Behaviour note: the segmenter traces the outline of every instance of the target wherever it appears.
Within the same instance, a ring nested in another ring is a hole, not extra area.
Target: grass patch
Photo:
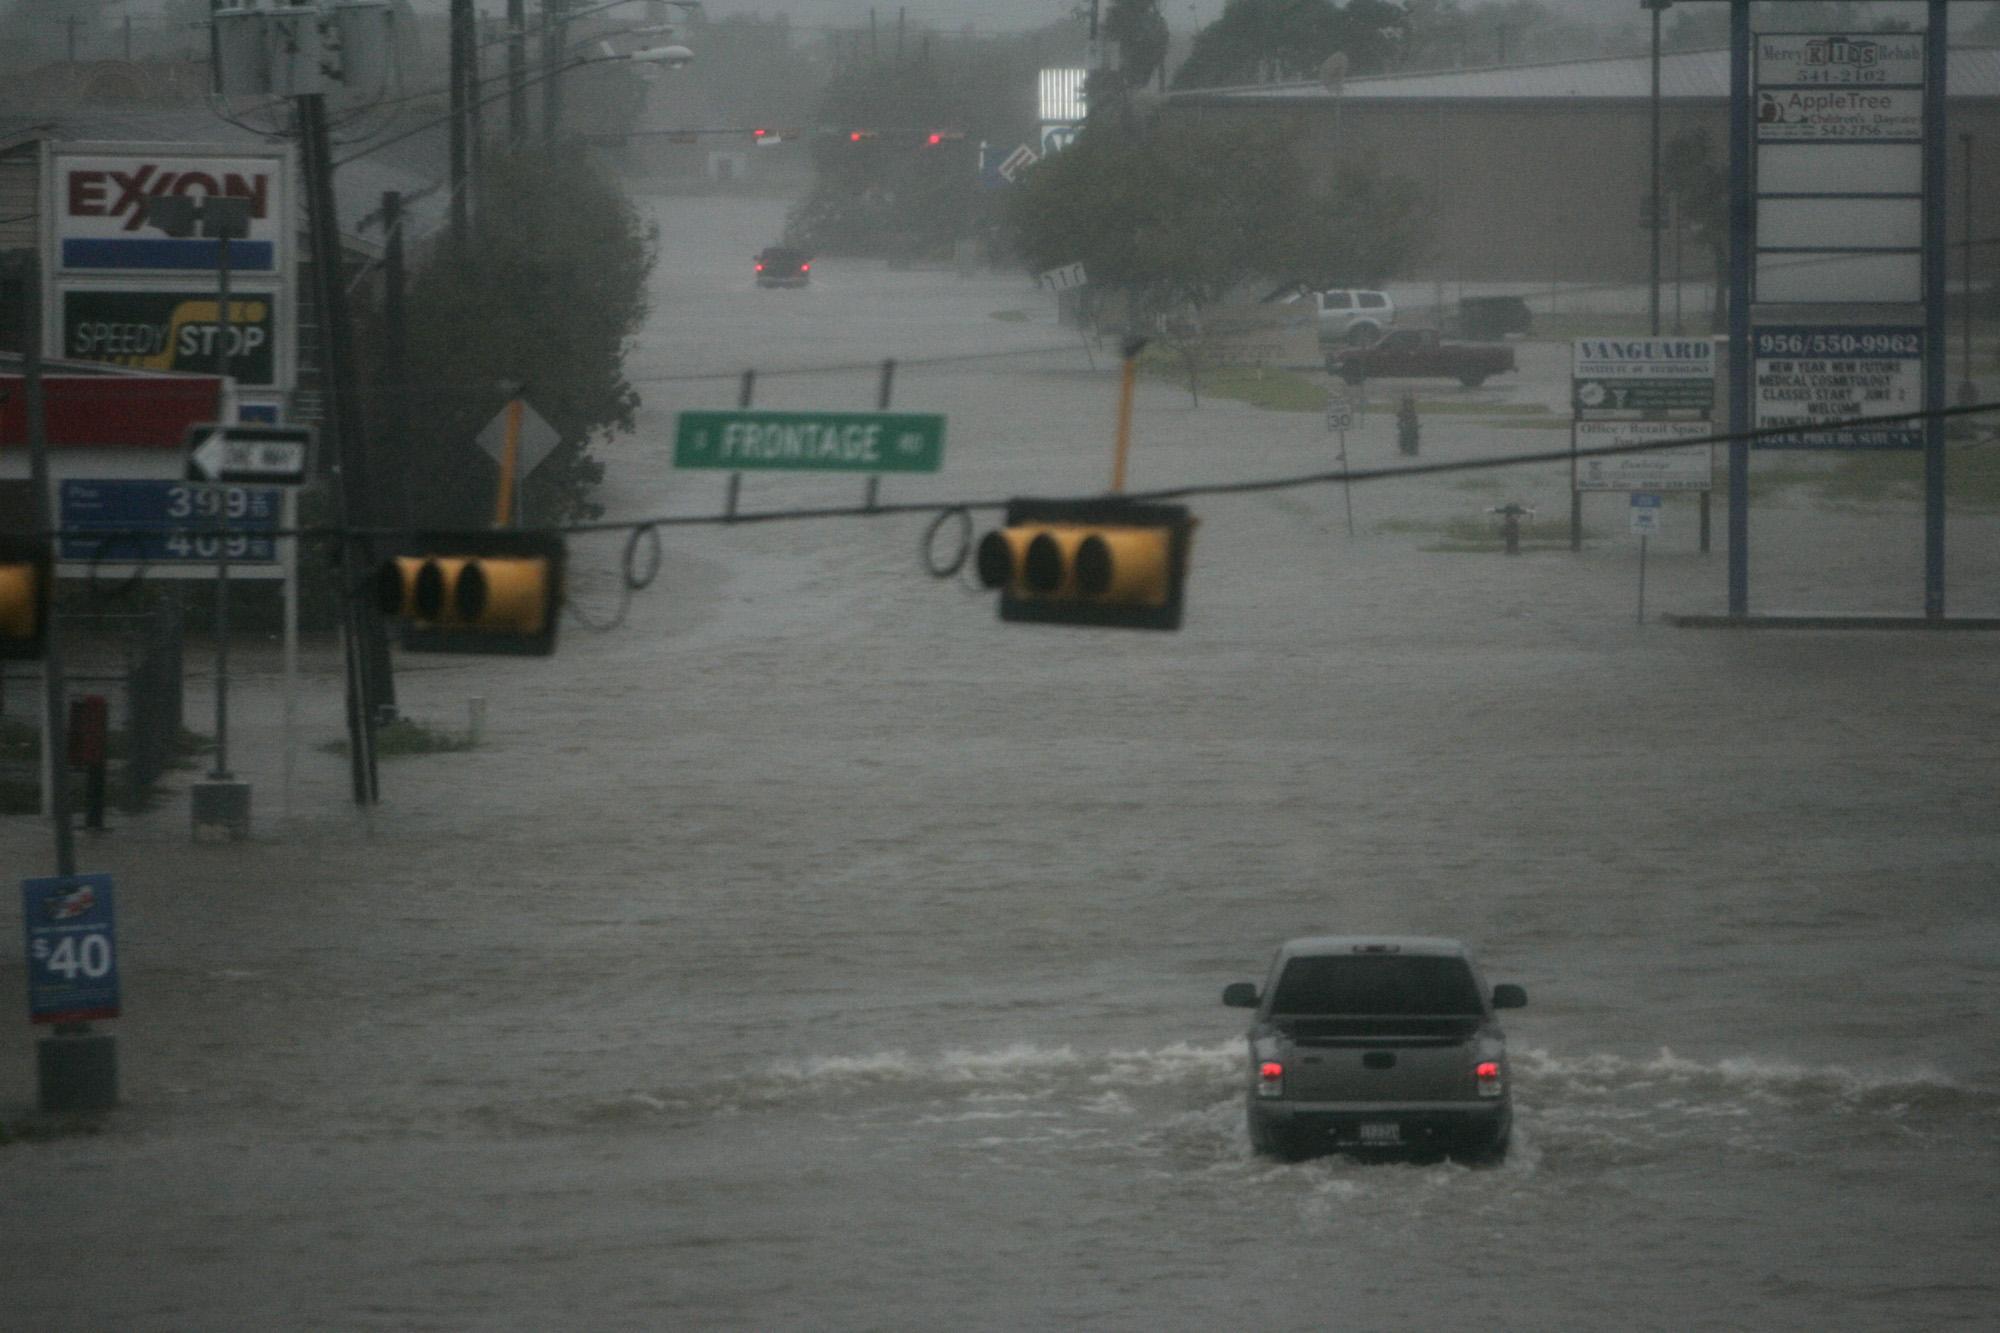
[[[1377,532],[1435,538],[1419,548],[1431,553],[1502,553],[1505,545],[1499,516],[1482,514],[1457,517],[1443,522],[1408,519],[1388,520],[1376,525]],[[1519,545],[1522,552],[1535,551],[1569,550],[1570,540],[1567,518],[1540,518],[1522,523]],[[1602,532],[1584,524],[1581,537],[1587,542],[1602,538]]]
[[[1529,340],[1547,342],[1566,342],[1578,337],[1628,337],[1651,336],[1650,312],[1640,311],[1629,313],[1605,313],[1575,312],[1535,313]],[[1706,330],[1694,327],[1696,321],[1683,318],[1683,328],[1688,336],[1710,336]],[[1671,313],[1669,309],[1662,324],[1671,325]],[[1669,331],[1660,336],[1674,336]]]
[[[1202,369],[1195,382],[1200,396],[1235,400],[1266,410],[1298,412],[1324,412],[1329,397],[1325,384],[1298,372],[1262,367],[1216,366]],[[1139,355],[1138,369],[1149,378],[1169,380],[1185,387],[1189,384],[1186,362],[1177,350],[1157,344],[1149,346]]]
[[[478,745],[469,734],[433,728],[407,719],[399,719],[377,729],[375,735],[377,758],[469,751]],[[319,747],[323,752],[343,755],[348,752],[348,743],[344,738],[323,744]]]
[[[1818,501],[1836,505],[1862,506],[1889,501],[1918,503],[1924,494],[1924,463],[1921,451],[1865,451],[1833,456],[1829,465],[1816,466],[1804,461],[1772,461],[1769,454],[1749,473],[1752,499],[1770,498],[1789,488],[1803,489]],[[2000,448],[1988,443],[1947,448],[1945,458],[1947,502],[1979,510],[2000,510]],[[1726,458],[1719,460],[1719,483],[1725,475]]]
[[[1011,309],[992,312],[990,317],[1000,322],[1017,323],[1024,323],[1030,319],[1030,315],[1024,311]]]

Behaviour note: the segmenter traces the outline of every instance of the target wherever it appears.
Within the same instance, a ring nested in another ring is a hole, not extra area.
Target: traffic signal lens
[[[1079,546],[1075,559],[1077,583],[1080,592],[1122,602],[1154,606],[1163,605],[1168,594],[1170,557],[1168,529],[1109,529],[1089,535]]]
[[[1054,592],[1062,583],[1066,564],[1062,547],[1053,533],[1045,531],[1034,536],[1028,545],[1023,568],[1023,581],[1033,591],[1046,594]]]
[[[444,616],[447,598],[448,573],[438,560],[433,559],[422,562],[416,577],[414,591],[414,609],[418,618],[431,621],[441,620]]]
[[[468,561],[455,583],[456,612],[462,620],[499,633],[538,633],[551,608],[547,562],[536,558],[487,558]]]
[[[32,565],[22,564],[0,565],[0,638],[11,644],[32,642],[37,639],[41,620],[37,570]]]
[[[976,574],[983,586],[990,589],[1003,587],[1011,581],[1017,560],[1015,549],[1016,541],[1025,541],[1021,533],[1012,529],[1000,529],[988,533],[981,539],[976,552]]]

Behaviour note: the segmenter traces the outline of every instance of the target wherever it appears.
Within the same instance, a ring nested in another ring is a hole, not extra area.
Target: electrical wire
[[[934,514],[918,543],[924,571],[939,580],[959,576],[966,568],[972,545],[972,512],[1005,509],[1015,497],[845,505],[573,523],[539,530],[573,536],[628,533],[619,566],[620,594],[612,615],[599,621],[571,602],[569,616],[584,627],[604,633],[625,623],[633,596],[654,584],[664,564],[660,528],[735,526],[757,523]],[[1351,484],[1645,453],[1703,445],[1753,443],[1758,440],[1798,435],[1802,429],[1823,432],[1950,419],[2000,412],[2000,400],[1931,410],[1837,419],[1802,427],[1796,424],[1670,440],[1544,450],[1482,458],[1329,470],[1239,481],[1206,483],[1123,493],[1113,498],[1136,502],[1252,494],[1339,483]],[[325,526],[259,529],[257,537],[345,543],[360,538],[406,540],[410,532],[397,528],[349,528]],[[49,540],[95,539],[99,550],[90,562],[93,578],[119,542],[170,535],[179,529],[59,530],[44,534]],[[947,556],[939,558],[938,537],[955,522],[956,536]],[[143,562],[114,588],[126,592],[147,569]],[[185,528],[185,532],[213,536],[212,524]]]

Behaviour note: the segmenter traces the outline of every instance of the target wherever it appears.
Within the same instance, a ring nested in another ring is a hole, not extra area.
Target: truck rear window
[[[1469,967],[1462,958],[1428,956],[1332,955],[1294,958],[1285,963],[1270,1010],[1275,1015],[1322,1016],[1347,1015],[1479,1015],[1483,1008]]]

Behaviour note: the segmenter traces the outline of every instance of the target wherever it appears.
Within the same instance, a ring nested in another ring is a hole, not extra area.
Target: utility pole
[[[462,248],[466,239],[468,224],[468,146],[467,137],[470,95],[468,59],[472,42],[473,13],[471,0],[450,0],[448,45],[449,63],[449,225],[453,248]]]
[[[552,149],[558,143],[558,128],[562,110],[560,69],[567,40],[566,0],[544,0],[542,46],[544,101],[544,144]]]
[[[331,175],[332,163],[323,96],[315,94],[296,97],[317,313],[321,337],[322,366],[327,382],[325,428],[339,472],[338,498],[341,526],[349,530],[370,526],[368,476],[349,341],[345,286]],[[347,650],[347,704],[353,800],[364,807],[380,799],[373,741],[377,706],[393,710],[394,700],[388,669],[386,640],[372,602],[355,595],[369,553],[366,539],[347,538],[340,543],[339,555],[344,596],[340,597]]]
[[[1661,127],[1661,28],[1663,11],[1671,6],[1673,0],[1641,0],[1641,6],[1651,14],[1650,174],[1648,224],[1650,232],[1650,331],[1655,337],[1661,333],[1662,201]]]
[[[384,316],[382,374],[389,388],[388,407],[389,422],[385,423],[385,438],[393,455],[401,461],[401,474],[397,479],[399,493],[399,516],[404,526],[413,526],[413,498],[404,423],[409,403],[406,309],[406,275],[401,192],[389,191],[383,193],[381,209],[385,236],[383,264],[384,296]]]
[[[528,136],[526,82],[527,74],[525,0],[507,0],[508,48],[508,141],[511,152],[519,152],[524,146]]]

